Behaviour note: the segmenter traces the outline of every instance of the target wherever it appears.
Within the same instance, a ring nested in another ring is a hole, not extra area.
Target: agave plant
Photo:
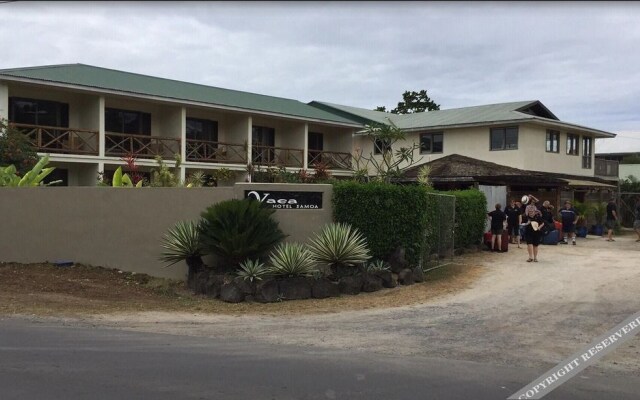
[[[280,277],[312,276],[316,270],[316,263],[311,252],[303,244],[297,243],[283,243],[274,249],[270,256],[269,261],[270,266],[269,271],[272,275]]]
[[[269,271],[264,265],[264,264],[256,260],[251,260],[249,259],[241,263],[240,262],[240,267],[236,273],[237,276],[242,278],[246,281],[252,282],[262,280],[265,276],[269,275]]]
[[[248,199],[240,200],[235,199],[221,202],[209,207],[201,214],[202,218],[199,231],[202,242],[206,251],[214,254],[221,258],[223,265],[236,266],[242,261],[248,258],[257,259],[265,255],[277,244],[286,237],[272,216],[275,210],[267,208],[257,201]]]
[[[369,273],[382,272],[387,272],[391,271],[389,264],[382,260],[377,259],[372,262],[371,262],[364,264],[364,271]]]
[[[332,223],[325,226],[322,231],[313,238],[310,243],[310,250],[313,256],[316,261],[330,266],[333,273],[336,274],[339,269],[346,267],[355,266],[366,262],[370,257],[365,238],[357,229],[353,228],[348,224],[338,223]]]
[[[189,268],[188,275],[188,281],[189,285],[193,284],[197,273],[204,265],[201,258],[206,252],[201,244],[198,226],[198,222],[188,221],[180,221],[167,231],[162,240],[161,246],[164,250],[159,260],[166,262],[168,267],[184,260],[187,264]]]

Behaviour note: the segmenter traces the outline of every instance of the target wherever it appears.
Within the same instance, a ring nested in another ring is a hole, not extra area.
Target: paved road
[[[418,357],[379,355],[356,352],[311,349],[289,346],[273,346],[246,341],[130,332],[100,328],[66,326],[61,322],[42,322],[5,318],[0,320],[0,398],[4,400],[23,399],[154,399],[255,399],[259,400],[304,399],[442,399],[487,400],[504,399],[541,374],[544,370],[508,368],[471,362]],[[548,395],[544,399],[638,399],[640,378],[627,376],[589,376],[587,368],[584,375],[575,378]]]

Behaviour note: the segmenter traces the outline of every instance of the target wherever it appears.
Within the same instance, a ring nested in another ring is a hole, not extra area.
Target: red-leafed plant
[[[330,179],[331,175],[329,172],[329,164],[325,162],[320,161],[313,163],[313,167],[315,171],[313,177],[314,181],[317,182],[321,182]]]
[[[137,159],[133,153],[129,153],[120,159],[127,165],[125,167],[125,171],[130,177],[134,186],[140,181],[144,179],[143,175],[139,172],[139,168],[136,163]]]

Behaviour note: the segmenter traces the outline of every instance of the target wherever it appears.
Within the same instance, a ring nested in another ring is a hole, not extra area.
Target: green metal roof
[[[43,66],[0,70],[0,78],[18,78],[79,86],[90,88],[115,91],[133,94],[154,96],[179,101],[189,101],[254,111],[263,112],[350,125],[359,125],[356,120],[320,109],[296,100],[256,94],[149,76],[82,64],[66,64],[60,65]]]
[[[419,130],[436,129],[455,126],[482,125],[497,122],[511,122],[515,123],[529,121],[588,131],[600,137],[614,137],[616,134],[561,121],[538,100],[531,100],[460,108],[443,110],[438,110],[409,114],[394,114],[376,111],[324,102],[314,101],[308,104],[330,111],[340,112],[345,117],[350,114],[358,119],[363,123],[387,123],[391,122],[399,128],[410,131]]]

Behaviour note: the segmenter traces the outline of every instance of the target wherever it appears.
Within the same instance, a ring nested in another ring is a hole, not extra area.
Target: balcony
[[[315,163],[322,163],[326,165],[328,169],[347,169],[347,170],[351,168],[352,156],[350,153],[342,152],[321,151],[313,150],[309,150],[308,163],[309,168],[313,168]]]
[[[619,177],[619,162],[615,160],[608,160],[597,158],[595,158],[594,166],[594,170],[595,176],[610,177]]]
[[[114,156],[119,157],[128,155],[132,155],[138,158],[154,158],[157,156],[167,159],[172,159],[176,154],[180,154],[180,139],[173,137],[166,137],[132,134],[126,134],[107,132],[105,134],[105,156]]]
[[[37,152],[50,153],[89,155],[98,155],[99,132],[95,131],[68,128],[12,123],[11,126],[18,130],[28,137]]]
[[[207,141],[194,139],[186,139],[186,160],[196,162],[224,163],[233,164],[246,164],[247,156],[246,144],[239,144],[220,142]]]
[[[259,145],[254,145],[252,148],[252,165],[281,166],[299,168],[303,168],[304,153],[303,149],[287,148]]]

